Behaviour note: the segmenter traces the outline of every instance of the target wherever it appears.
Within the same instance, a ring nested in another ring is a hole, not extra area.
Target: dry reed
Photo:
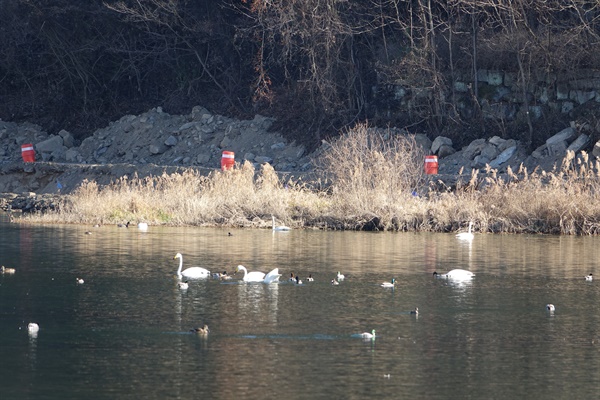
[[[445,188],[425,175],[423,169],[423,153],[412,137],[407,135],[382,134],[372,131],[365,125],[360,125],[334,141],[316,162],[324,183],[319,190],[298,180],[283,181],[268,163],[256,171],[251,163],[245,162],[228,171],[214,171],[205,177],[192,170],[182,173],[143,178],[121,179],[103,188],[91,181],[85,182],[72,194],[67,196],[57,211],[23,217],[28,221],[43,222],[93,224],[110,224],[143,221],[153,224],[184,225],[217,225],[247,227],[270,227],[272,214],[281,222],[294,227],[314,227],[334,229],[360,229],[449,232],[474,221],[476,231],[502,233],[539,233],[593,235],[600,234],[600,164],[583,153],[578,159],[569,151],[561,166],[550,172],[529,172],[523,168],[515,172],[509,168],[503,175],[489,168],[483,174],[475,171],[467,182],[459,181],[454,188]]]

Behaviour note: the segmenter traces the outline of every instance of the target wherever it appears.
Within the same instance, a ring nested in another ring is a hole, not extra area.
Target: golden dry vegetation
[[[321,173],[320,181],[282,180],[269,164],[265,164],[257,172],[251,163],[246,162],[228,171],[216,171],[205,177],[193,171],[145,178],[121,179],[101,188],[95,182],[87,181],[71,195],[66,196],[57,211],[23,217],[23,222],[42,222],[88,224],[111,224],[144,221],[150,224],[271,228],[271,216],[294,228],[394,230],[453,232],[473,220],[476,231],[499,233],[536,233],[594,235],[600,233],[600,203],[597,198],[600,191],[600,164],[584,153],[576,159],[572,152],[568,153],[560,167],[550,172],[518,170],[502,174],[490,169],[484,173],[474,172],[469,180],[460,181],[450,189],[430,179],[423,172],[423,153],[411,137],[374,133],[365,125],[359,125],[331,143],[319,160],[318,169]]]

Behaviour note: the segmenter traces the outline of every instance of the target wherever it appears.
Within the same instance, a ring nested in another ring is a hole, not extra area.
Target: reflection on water
[[[219,229],[149,227],[149,232],[113,227],[13,225],[0,215],[0,263],[18,269],[15,275],[0,275],[0,382],[3,398],[44,398],[51,392],[55,398],[197,398],[199,393],[208,398],[360,398],[593,398],[600,387],[598,352],[600,318],[593,309],[600,296],[597,282],[586,282],[583,276],[594,273],[599,253],[596,238],[476,235],[471,243],[456,240],[453,234],[332,232],[296,231],[275,234],[270,230],[238,230],[231,236]],[[241,273],[228,282],[217,279],[190,280],[187,291],[177,288],[175,253],[182,252],[187,266],[201,266],[214,271],[233,271],[238,263],[265,272],[278,266],[285,279],[291,271],[304,278],[311,274],[316,281],[297,285],[284,279],[280,284],[240,283]],[[458,281],[432,278],[433,271],[444,272],[461,267],[477,274],[472,280]],[[39,322],[41,329],[37,337],[29,337],[26,328],[28,321]],[[189,331],[206,323],[211,331],[205,338]],[[355,334],[376,329],[376,339],[364,341]],[[347,277],[338,287],[329,284],[339,270]],[[381,281],[397,280],[395,289],[380,288]],[[553,315],[544,308],[549,302],[557,306]],[[86,283],[78,286],[74,277],[82,277]],[[418,306],[419,315],[410,314]]]

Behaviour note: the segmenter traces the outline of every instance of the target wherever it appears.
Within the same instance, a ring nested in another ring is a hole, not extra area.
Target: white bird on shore
[[[276,226],[276,223],[275,218],[272,214],[272,230],[275,231],[290,231],[291,229],[290,227],[283,225]]]
[[[456,234],[456,237],[461,240],[465,240],[469,241],[473,240],[474,236],[474,235],[472,232],[472,227],[473,223],[471,222],[469,222],[468,232],[463,232]]]
[[[210,271],[204,268],[200,267],[194,267],[188,268],[182,271],[183,262],[183,258],[181,253],[177,253],[174,257],[174,259],[179,259],[179,267],[177,271],[177,275],[180,279],[183,275],[183,277],[190,278],[206,278],[210,276]]]

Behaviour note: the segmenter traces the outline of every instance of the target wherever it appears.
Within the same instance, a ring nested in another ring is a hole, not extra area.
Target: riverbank
[[[271,217],[293,229],[322,229],[343,230],[452,232],[465,229],[472,221],[474,231],[480,233],[505,233],[595,235],[600,234],[600,203],[596,200],[600,189],[597,162],[575,159],[572,152],[567,155],[562,167],[553,172],[531,173],[524,169],[501,175],[493,169],[482,175],[475,170],[467,180],[459,177],[452,187],[427,175],[405,181],[405,171],[398,165],[364,165],[362,171],[355,167],[353,173],[346,170],[357,163],[347,154],[348,163],[337,163],[319,179],[306,182],[300,177],[281,178],[268,163],[257,171],[249,161],[230,171],[213,171],[205,175],[192,169],[143,177],[124,177],[105,186],[88,180],[69,195],[22,195],[10,198],[11,205],[19,202],[27,207],[12,220],[22,223],[73,223],[93,226],[145,222],[152,226],[160,225],[181,226],[220,226],[230,228],[271,228]],[[397,156],[397,160],[407,160],[406,154]],[[377,155],[370,155],[369,159],[378,160]]]

